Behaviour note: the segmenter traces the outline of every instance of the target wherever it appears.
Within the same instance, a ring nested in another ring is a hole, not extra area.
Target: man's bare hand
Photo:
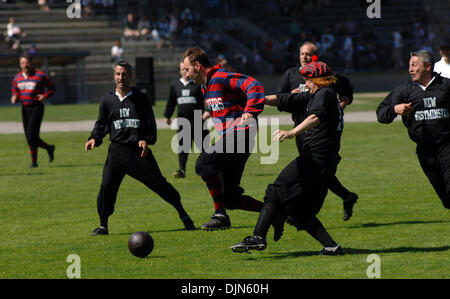
[[[87,151],[90,150],[94,149],[95,145],[95,139],[91,139],[85,143],[85,152],[89,152]]]
[[[394,109],[395,113],[400,114],[398,115],[406,116],[410,115],[413,109],[412,107],[412,103],[404,103],[402,104],[398,104],[394,106]]]
[[[294,137],[296,135],[291,131],[293,130],[287,131],[282,130],[278,130],[273,133],[274,139],[272,140],[276,141],[280,141],[281,142],[286,139]]]
[[[142,151],[140,157],[143,158],[147,156],[148,152],[147,142],[145,140],[141,140],[138,142],[139,148],[142,148]]]
[[[248,119],[253,118],[253,115],[250,113],[244,113],[241,118],[241,125],[245,124],[248,120]]]

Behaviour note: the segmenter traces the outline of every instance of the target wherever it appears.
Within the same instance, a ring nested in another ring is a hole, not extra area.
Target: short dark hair
[[[419,57],[422,59],[423,63],[427,65],[431,65],[432,70],[434,67],[435,59],[434,61],[434,56],[429,51],[425,50],[418,50],[410,53],[410,57]]]
[[[120,66],[126,68],[127,72],[131,74],[133,74],[133,69],[132,65],[128,62],[124,60],[123,60],[116,62],[114,65],[114,71],[116,67],[116,66]]]
[[[450,36],[446,36],[440,41],[439,45],[439,49],[441,50],[450,49]]]
[[[203,66],[207,68],[212,66],[212,65],[209,58],[206,53],[203,49],[196,47],[191,48],[187,49],[183,55],[183,60],[187,57],[190,63],[193,64],[196,62],[198,62]]]
[[[30,61],[31,63],[32,61],[32,57],[28,54],[21,54],[19,57],[19,62],[20,60],[20,59],[24,58]]]

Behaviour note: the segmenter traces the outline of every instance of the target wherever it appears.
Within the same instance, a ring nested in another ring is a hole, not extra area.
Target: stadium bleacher
[[[153,19],[174,10],[179,17],[184,8],[188,7],[200,13],[205,28],[220,35],[221,41],[227,46],[223,49],[210,48],[208,52],[213,59],[219,54],[224,54],[230,60],[237,51],[242,53],[249,59],[244,71],[250,74],[269,75],[275,73],[280,75],[289,65],[283,61],[296,61],[296,50],[286,60],[283,44],[285,36],[289,34],[293,16],[288,14],[280,14],[275,10],[270,11],[270,5],[290,5],[296,1],[267,1],[263,0],[235,1],[218,1],[223,7],[213,13],[206,9],[207,1],[191,1],[187,0],[167,1],[152,0],[116,1],[116,9],[106,13],[102,12],[89,16],[84,15],[79,19],[69,19],[66,14],[67,2],[62,0],[49,1],[50,11],[41,11],[35,1],[18,1],[0,2],[0,24],[4,24],[0,30],[5,31],[9,17],[15,17],[17,24],[28,34],[22,39],[21,48],[26,52],[33,43],[38,51],[89,51],[85,66],[89,97],[85,101],[97,101],[101,95],[112,86],[110,52],[115,40],[122,40],[122,45],[125,51],[123,58],[133,63],[136,57],[153,56],[156,91],[156,99],[165,98],[167,94],[169,81],[178,76],[177,68],[179,59],[186,47],[200,44],[196,36],[189,39],[183,37],[175,40],[172,47],[157,48],[155,41],[144,39],[132,40],[123,37],[123,19],[128,11],[136,11],[145,13]],[[317,39],[326,28],[334,28],[339,18],[351,16],[357,29],[353,36],[355,45],[364,40],[367,28],[376,36],[377,62],[369,64],[356,64],[357,71],[388,71],[392,66],[390,48],[392,44],[390,29],[397,27],[403,30],[411,29],[413,18],[427,18],[427,25],[437,24],[438,31],[435,40],[448,29],[449,2],[445,0],[396,0],[382,0],[382,19],[369,19],[366,14],[367,1],[352,2],[340,0],[332,1],[318,1],[326,4],[319,9],[306,0],[302,2],[306,7],[299,17],[300,25],[309,31],[308,39]],[[77,73],[77,65],[73,64],[63,67],[50,67],[51,76],[68,83],[67,95],[74,93]],[[1,93],[0,104],[9,103],[9,86],[11,78],[17,71],[18,67],[2,66],[0,72]],[[258,63],[254,62],[254,49],[257,38],[263,44],[270,39],[273,45],[271,57],[264,56],[264,50],[260,51],[261,59]],[[406,53],[413,47],[420,46],[422,41],[410,38],[406,33]],[[344,67],[341,59],[338,54],[331,64],[338,71]],[[1,38],[0,53],[11,52]],[[295,48],[301,42],[300,38],[294,37]],[[336,53],[341,37],[337,36]]]

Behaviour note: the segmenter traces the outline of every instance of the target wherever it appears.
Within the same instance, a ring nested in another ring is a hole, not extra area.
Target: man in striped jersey
[[[40,137],[40,128],[44,113],[44,104],[45,100],[53,95],[55,91],[55,86],[52,80],[43,72],[32,67],[32,61],[30,56],[26,55],[22,55],[19,60],[21,71],[14,78],[12,85],[12,92],[11,103],[14,104],[20,101],[22,105],[22,116],[25,135],[29,146],[31,157],[31,161],[30,168],[34,168],[38,167],[37,158],[38,147],[46,149],[48,153],[50,163],[54,158],[54,154],[55,146],[45,143]]]
[[[224,69],[219,65],[213,66],[205,52],[199,48],[189,48],[184,54],[184,65],[187,77],[191,79],[197,84],[201,84],[206,104],[211,114],[219,139],[214,145],[204,150],[199,156],[196,162],[196,172],[206,183],[215,205],[215,212],[209,221],[201,226],[202,230],[209,230],[226,229],[230,227],[231,223],[226,211],[228,209],[237,209],[260,212],[262,207],[262,202],[243,194],[244,190],[239,184],[247,161],[252,150],[257,128],[256,116],[263,111],[264,103],[264,90],[261,84],[253,78],[242,74],[230,72]]]

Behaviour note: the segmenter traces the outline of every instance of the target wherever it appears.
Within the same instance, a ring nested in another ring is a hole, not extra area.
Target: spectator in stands
[[[32,43],[29,48],[28,53],[30,55],[35,54],[37,52],[36,45],[33,43]]]
[[[140,16],[140,18],[138,23],[138,27],[139,35],[142,37],[146,37],[151,35],[152,27],[150,22],[146,15],[143,12]]]
[[[138,28],[138,21],[136,17],[133,13],[129,12],[127,15],[125,22],[124,36],[127,37],[138,37],[140,34]]]
[[[450,35],[449,37],[445,37],[441,42],[439,47],[439,51],[441,56],[441,59],[437,62],[436,62],[434,67],[434,71],[442,76],[450,79]]]
[[[120,40],[116,40],[114,45],[112,46],[111,51],[111,62],[113,63],[113,67],[118,62],[123,60],[123,55],[124,51],[121,45],[121,44]]]
[[[91,16],[95,15],[94,6],[94,0],[83,0],[82,3],[83,9],[85,16]]]
[[[170,22],[168,18],[164,16],[164,17],[161,18],[158,23],[158,27],[160,36],[165,40],[168,40],[169,38],[169,34]]]
[[[20,42],[21,37],[25,37],[26,33],[22,31],[22,29],[17,25],[14,17],[10,17],[9,19],[9,23],[7,25],[7,42],[9,43],[9,47],[15,51],[19,51],[20,49]]]
[[[157,28],[155,27],[154,27],[151,32],[152,40],[156,42],[157,47],[159,50],[162,46],[164,42],[163,37],[162,39]]]
[[[404,69],[404,61],[403,54],[404,44],[402,36],[398,29],[392,29],[391,32],[393,40],[392,58],[393,58],[394,65],[394,69],[400,70],[399,69]]]
[[[171,41],[175,40],[177,38],[178,30],[178,20],[177,16],[173,13],[169,15],[169,34],[168,34]]]
[[[194,16],[189,8],[186,8],[182,13],[180,17],[181,25],[181,32],[184,36],[191,37],[193,34],[194,28],[193,30]]]
[[[331,55],[329,55],[329,49],[331,49],[334,43],[335,39],[334,35],[331,33],[331,29],[327,28],[324,32],[321,37],[321,45],[320,47],[321,51],[320,56],[323,57],[329,58]]]
[[[47,4],[47,1],[45,0],[38,0],[38,5],[40,6],[40,10],[43,11],[48,11],[50,10]]]
[[[115,5],[115,0],[102,0],[103,7],[109,12],[110,10],[114,9]]]
[[[344,27],[345,29],[351,36],[355,34],[357,29],[357,26],[355,22],[351,16],[347,16],[345,19],[344,23]]]
[[[345,67],[344,72],[352,72],[354,71],[353,62],[353,51],[354,53],[353,41],[349,33],[348,32],[345,36],[342,49],[341,48],[341,53],[343,57],[345,63]]]
[[[237,67],[237,71],[240,72],[245,69],[246,66],[248,61],[247,57],[241,52],[238,50],[237,49],[233,57],[233,65],[235,65]]]

